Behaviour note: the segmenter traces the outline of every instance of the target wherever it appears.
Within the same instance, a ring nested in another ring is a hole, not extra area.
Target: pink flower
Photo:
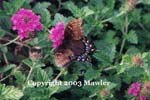
[[[60,45],[61,45],[64,38],[64,33],[65,27],[64,23],[60,22],[58,23],[57,24],[57,25],[50,30],[51,34],[50,33],[49,38],[53,43],[53,48],[55,48],[55,49]]]
[[[131,95],[138,96],[139,93],[141,88],[140,85],[140,83],[136,82],[137,83],[132,83],[131,87],[128,89],[128,94]]]
[[[34,31],[39,31],[43,29],[43,25],[40,23],[40,16],[34,14],[36,13],[32,12],[32,10],[28,10],[28,9],[21,8],[16,14],[11,17],[12,25],[13,23],[13,28],[11,29],[19,31],[18,32],[18,34],[21,40],[25,38],[28,38],[30,34],[31,35],[34,35]]]
[[[148,100],[144,97],[140,97],[138,98],[136,99],[138,100]]]

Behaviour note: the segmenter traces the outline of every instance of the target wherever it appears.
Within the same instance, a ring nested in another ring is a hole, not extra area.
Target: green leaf
[[[9,33],[9,31],[11,28],[11,24],[10,17],[8,16],[0,16],[0,23],[1,29],[4,29],[0,31],[4,31],[7,30]],[[6,33],[5,32],[5,34],[6,34]]]
[[[111,81],[107,87],[107,89],[111,90],[115,88],[116,86],[117,88],[117,84],[112,82]]]
[[[139,14],[141,14],[141,9],[135,9],[133,12],[132,11],[130,15],[129,13],[129,20],[131,20],[131,22],[129,23],[134,24],[140,22],[141,22],[141,17],[143,17]]]
[[[116,65],[117,73],[119,75],[122,73],[126,72],[125,71],[128,67],[128,65],[120,64],[121,65]]]
[[[138,38],[135,32],[136,31],[131,30],[126,37],[127,41],[131,42],[129,43],[137,44],[138,42]]]
[[[2,47],[0,48],[2,52],[6,54],[8,52],[8,48],[6,47]]]
[[[139,0],[139,2],[143,2],[142,3],[150,5],[150,0]]]
[[[81,9],[84,17],[86,17],[90,15],[94,14],[94,11],[88,8],[90,7],[86,6]]]
[[[84,18],[90,15],[94,14],[94,11],[89,8],[88,6],[83,6],[85,7],[80,8],[73,3],[74,2],[69,1],[67,2],[66,2],[63,4],[64,8],[65,8],[71,11],[74,16],[78,18]]]
[[[14,71],[13,69],[12,75],[14,75],[16,79],[16,82],[19,84],[23,84],[26,78],[24,74],[20,71],[15,69]]]
[[[38,3],[34,6],[33,11],[36,13],[41,15],[41,22],[42,22],[44,26],[48,28],[50,26],[51,22],[51,16],[48,10],[47,11],[47,7],[51,4],[47,2],[41,2],[43,3]]]
[[[91,67],[90,67],[85,74],[85,78],[86,80],[90,80],[95,79],[100,76],[100,71],[99,70],[95,70]]]
[[[50,92],[49,97],[58,91],[60,87],[59,86],[56,86],[48,88],[50,89]]]
[[[111,83],[113,83],[112,86],[108,87],[111,89],[113,88],[113,89],[119,90],[121,86],[121,79],[119,75],[112,75],[108,77],[107,78],[111,85]],[[115,87],[116,88],[114,88],[114,87]]]
[[[98,51],[96,53],[95,52],[93,56],[102,63],[102,65],[106,66],[110,65],[113,61],[114,57],[115,57],[116,49],[115,45],[113,44],[108,43],[102,40],[100,41],[96,41],[95,44]]]
[[[106,35],[104,40],[108,42],[108,43],[115,44],[115,45],[118,44],[119,40],[118,37],[114,36],[117,34],[113,31],[108,31],[106,34]]]
[[[29,59],[25,59],[24,61],[23,59],[23,63],[27,65],[28,67],[32,67],[33,66],[33,62]]]
[[[126,54],[131,55],[135,55],[141,52],[140,51],[138,48],[134,47],[129,47],[126,53]]]
[[[15,64],[11,64],[0,68],[0,73],[3,73],[8,71],[14,68],[15,67],[17,66]]]
[[[51,94],[52,95],[58,91],[59,87],[55,86],[53,87],[38,87],[36,88],[32,87],[34,88],[29,87],[31,88],[26,88],[24,92],[26,96],[32,98],[32,100],[36,100],[34,99],[38,100],[36,99],[40,100],[44,100],[49,98],[50,96],[51,98]]]
[[[67,81],[74,81],[78,79],[78,74],[67,74],[64,76],[64,80]]]
[[[56,13],[54,17],[54,21],[53,21],[52,25],[56,25],[58,22],[62,22],[66,24],[69,22],[69,19],[63,16],[62,14]]]
[[[49,78],[50,79],[52,79],[53,71],[53,70],[50,66],[44,70],[46,71],[46,72]]]
[[[24,0],[9,0],[9,2],[4,1],[3,3],[4,11],[7,15],[11,15],[18,11],[19,7],[20,9],[21,7],[24,3]]]
[[[0,26],[0,31],[1,35],[0,33],[0,38],[1,38],[6,34],[5,30],[3,30]]]
[[[123,78],[124,79],[122,80],[128,84],[130,84],[132,81],[132,76],[125,74]]]
[[[144,73],[144,69],[140,67],[132,67],[128,68],[125,72],[127,76],[128,75],[138,77]]]
[[[57,93],[59,93],[69,89],[71,86],[67,85],[69,86],[65,86],[64,85],[60,86],[60,87],[57,91]]]
[[[0,84],[0,94],[1,100],[19,100],[23,95],[22,91],[17,88],[16,88],[13,86],[5,86],[5,84]]]
[[[106,3],[107,7],[109,7],[109,10],[113,10],[113,9],[115,5],[116,0],[108,0],[106,1],[107,5]]]
[[[34,73],[35,79],[36,81],[40,81],[44,82],[49,80],[48,73],[47,75],[46,71],[40,68],[37,68],[35,71],[35,75]]]
[[[74,16],[78,18],[79,16],[79,18],[84,14],[81,13],[81,9],[76,6],[72,1],[68,1],[68,2],[63,3],[64,8],[65,8],[71,11]]]
[[[144,27],[146,27],[150,28],[148,24],[149,24],[150,20],[150,14],[148,13],[149,14],[145,14],[141,16],[142,18],[141,22],[146,26]],[[148,25],[148,26],[147,27],[147,25]]]
[[[28,4],[32,2],[32,0],[24,0],[24,2]]]
[[[98,15],[99,11],[100,13],[101,11],[104,7],[102,0],[91,0],[93,1],[89,1],[89,7],[93,9],[94,9],[94,10]],[[101,10],[100,11],[100,9],[101,9]]]
[[[128,55],[123,55],[122,59],[121,64],[125,65],[126,64],[132,64],[132,56]]]

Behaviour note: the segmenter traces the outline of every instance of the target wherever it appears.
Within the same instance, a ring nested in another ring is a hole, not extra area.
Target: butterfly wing
[[[85,37],[82,39],[82,41],[85,46],[85,53],[88,54],[94,53],[96,50],[96,49],[93,43],[91,42],[93,41],[91,41]]]
[[[64,35],[65,39],[67,39],[80,40],[83,36],[82,22],[82,20],[80,19],[73,19],[72,21],[68,23],[65,29],[65,37]]]
[[[69,66],[71,62],[73,59],[74,54],[73,53],[71,50],[67,49],[66,49],[59,47],[59,48],[55,50],[55,64],[60,67],[65,66],[65,67]]]
[[[77,59],[76,60],[80,62],[91,62],[91,58],[86,54],[81,54],[83,55],[77,56]]]
[[[66,67],[70,65],[73,61],[85,62],[86,61],[90,62],[91,60],[91,58],[87,55],[90,53],[94,52],[95,50],[93,43],[86,38],[84,37],[82,27],[82,20],[80,19],[73,19],[72,21],[68,23],[65,29],[64,38],[62,45],[59,46],[55,51],[55,64],[58,66],[66,66]]]
[[[64,38],[62,45],[59,46],[55,51],[55,64],[58,66],[66,66],[70,65],[70,64],[72,61],[77,59],[77,55],[81,55],[83,52],[82,47],[83,49],[84,43],[83,45],[82,41],[80,41],[83,36],[82,24],[82,20],[80,19],[73,19],[72,21],[68,23],[65,29]]]

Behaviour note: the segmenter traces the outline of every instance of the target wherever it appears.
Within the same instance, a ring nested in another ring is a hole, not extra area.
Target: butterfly
[[[93,54],[91,53],[95,52],[95,47],[93,43],[86,37],[84,35],[82,27],[82,20],[80,19],[74,19],[72,20],[66,25],[64,33],[64,38],[62,43],[59,47],[55,49],[54,54],[55,60],[55,64],[58,66],[63,66],[68,67],[71,63],[75,61],[82,62],[89,62],[91,61],[91,57],[90,59],[89,54]]]

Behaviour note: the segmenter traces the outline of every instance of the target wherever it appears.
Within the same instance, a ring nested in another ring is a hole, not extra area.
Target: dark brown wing
[[[84,43],[80,40],[71,40],[68,46],[68,47],[72,52],[73,50],[74,55],[77,56],[78,56],[84,53],[85,51],[85,47]]]
[[[58,47],[55,51],[55,64],[59,67],[68,67],[73,59],[72,57],[74,56],[73,52],[69,49],[66,49],[61,46],[62,47]]]
[[[83,36],[82,22],[82,20],[80,19],[73,19],[72,21],[68,23],[65,29],[65,39],[71,39],[76,40],[80,40]]]
[[[55,50],[55,64],[58,66],[63,66],[67,67],[74,61],[84,62],[86,61],[90,62],[91,60],[91,58],[87,55],[89,54],[93,52],[94,52],[95,48],[94,50],[94,45],[89,40],[85,38],[83,33],[82,26],[82,20],[80,19],[73,19],[72,21],[68,23],[65,29],[64,39],[62,45],[61,45],[56,49]]]
[[[68,23],[65,29],[65,34],[64,39],[62,45],[59,46],[55,51],[55,64],[58,66],[68,66],[72,61],[76,59],[76,56],[74,55],[81,55],[79,54],[83,53],[82,47],[83,49],[83,43],[80,41],[83,36],[82,24],[82,20],[80,19],[73,19],[72,21]]]

